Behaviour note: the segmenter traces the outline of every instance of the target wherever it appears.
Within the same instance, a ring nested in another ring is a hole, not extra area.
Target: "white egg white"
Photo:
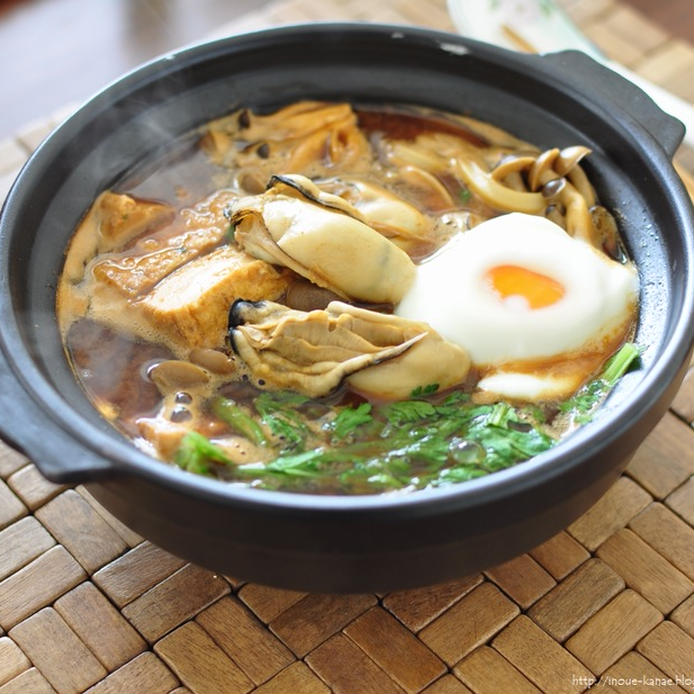
[[[633,321],[638,293],[638,277],[634,266],[616,262],[583,241],[573,239],[561,227],[542,217],[517,212],[494,218],[452,238],[439,252],[418,266],[414,283],[396,308],[397,315],[427,323],[442,336],[467,350],[473,363],[484,375],[478,387],[497,395],[519,400],[536,401],[568,397],[609,355],[624,337]],[[563,296],[547,307],[531,309],[522,296],[500,297],[488,279],[489,270],[506,265],[518,266],[553,279],[564,289]]]

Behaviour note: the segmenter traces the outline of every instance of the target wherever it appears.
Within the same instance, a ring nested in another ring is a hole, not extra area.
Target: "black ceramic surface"
[[[569,52],[545,56],[523,56],[454,36],[410,28],[367,25],[314,25],[261,32],[191,48],[156,60],[106,88],[48,138],[29,161],[8,197],[0,221],[0,365],[0,431],[5,439],[30,456],[50,480],[89,482],[92,493],[117,517],[157,544],[192,561],[244,579],[303,590],[358,591],[411,587],[461,576],[512,557],[547,539],[585,511],[615,480],[640,442],[664,413],[684,373],[693,342],[692,207],[669,161],[683,133],[682,125],[660,111],[642,92],[581,54]],[[62,351],[54,314],[55,290],[69,236],[97,194],[117,182],[136,164],[156,155],[172,138],[241,106],[268,109],[304,98],[416,104],[465,113],[496,124],[541,147],[584,144],[594,149],[587,166],[603,203],[617,213],[629,250],[639,267],[642,295],[637,341],[646,347],[641,371],[626,375],[597,419],[557,448],[514,468],[456,486],[403,496],[321,497],[236,488],[154,461],[135,449],[95,413],[74,379]]]

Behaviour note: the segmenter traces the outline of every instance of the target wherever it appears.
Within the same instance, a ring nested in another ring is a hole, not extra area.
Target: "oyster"
[[[244,110],[210,123],[204,141],[204,147],[215,163],[232,168],[260,170],[265,181],[271,172],[280,170],[301,171],[311,175],[326,175],[336,167],[353,171],[368,170],[371,157],[369,144],[358,126],[357,116],[349,104],[302,101],[265,116]]]
[[[349,203],[354,212],[348,212],[354,216],[359,213],[362,220],[387,237],[406,240],[414,239],[429,240],[433,229],[432,220],[423,214],[418,209],[382,187],[359,179],[343,178],[335,178],[317,183],[321,190],[332,192]]]
[[[407,397],[416,386],[436,382],[441,389],[463,382],[471,366],[467,353],[459,347],[445,341],[425,323],[355,307],[338,301],[331,302],[325,309],[308,312],[296,311],[277,303],[265,301],[256,303],[238,301],[233,304],[230,314],[230,342],[257,380],[270,388],[292,389],[313,397],[326,395],[333,390],[347,377],[355,389],[371,396],[390,399]]]
[[[296,175],[271,178],[269,189],[261,195],[242,197],[231,204],[231,221],[235,226],[235,240],[247,253],[270,263],[287,267],[320,286],[332,291],[341,298],[377,303],[398,303],[414,280],[415,265],[403,250],[361,220],[362,215],[341,197],[322,191],[307,178]]]
[[[434,223],[432,219],[404,200],[381,186],[356,178],[333,178],[314,181],[300,174],[272,175],[267,189],[301,196],[326,207],[338,210],[366,224],[391,240],[410,255],[417,250],[417,245],[422,242],[432,243],[434,239]]]

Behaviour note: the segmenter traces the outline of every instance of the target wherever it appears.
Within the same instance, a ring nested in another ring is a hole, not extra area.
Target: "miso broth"
[[[299,102],[265,115],[242,108],[185,136],[163,157],[143,164],[93,202],[70,242],[58,292],[57,311],[67,356],[81,385],[100,413],[139,448],[157,459],[233,484],[306,493],[363,494],[414,490],[466,481],[517,464],[549,449],[587,419],[638,354],[630,339],[636,318],[637,273],[626,257],[613,215],[602,206],[580,162],[590,153],[582,146],[541,150],[491,125],[462,116],[411,107],[366,107],[344,103]],[[506,222],[518,226],[517,251],[492,241],[483,253],[496,259],[478,269],[473,260],[485,228],[491,239],[514,238],[514,233],[498,228]],[[599,306],[578,300],[573,265],[606,290]],[[496,336],[485,302],[496,302],[509,316]],[[538,317],[562,315],[544,332]],[[466,269],[458,289],[457,257]]]

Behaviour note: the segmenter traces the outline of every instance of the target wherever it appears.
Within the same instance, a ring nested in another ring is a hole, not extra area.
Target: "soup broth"
[[[159,460],[233,484],[296,492],[342,494],[401,492],[462,482],[514,465],[549,449],[588,418],[639,352],[629,341],[636,318],[637,278],[623,248],[613,216],[601,205],[580,161],[590,152],[581,146],[543,151],[491,125],[457,115],[411,107],[364,107],[343,103],[298,102],[264,115],[243,108],[182,138],[164,158],[143,165],[96,199],[77,229],[68,250],[58,292],[57,313],[68,358],[83,389],[100,413],[139,448]]]

